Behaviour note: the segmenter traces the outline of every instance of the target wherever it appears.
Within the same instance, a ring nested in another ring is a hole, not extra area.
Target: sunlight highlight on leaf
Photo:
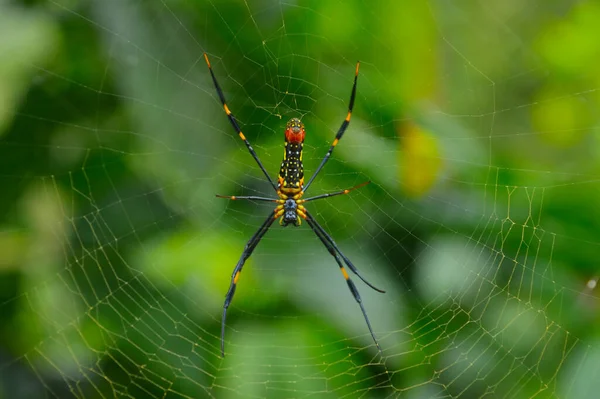
[[[439,174],[442,165],[438,142],[436,138],[428,131],[413,123],[407,123],[402,125],[400,134],[401,138],[400,141],[401,151],[399,152],[400,182],[402,188],[407,195],[413,197],[418,197],[426,193],[434,184]]]

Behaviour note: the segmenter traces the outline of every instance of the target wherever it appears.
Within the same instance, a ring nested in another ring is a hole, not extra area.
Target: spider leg
[[[247,243],[241,256],[236,266],[233,271],[229,288],[225,298],[225,300],[223,308],[221,332],[221,349],[222,357],[224,357],[224,341],[226,318],[226,313],[234,295],[239,277],[245,262],[250,256],[257,245],[268,230],[276,218],[271,213],[269,216]]]
[[[302,203],[319,199],[326,198],[339,195],[344,195],[349,193],[354,190],[362,187],[370,183],[370,181],[367,181],[348,189],[341,190],[337,192],[323,194],[312,197],[306,199],[302,199],[297,201],[298,203]]]
[[[320,229],[315,219],[306,212],[306,219],[307,223],[319,238],[324,245],[337,262],[351,292],[360,307],[369,330],[372,337],[380,353],[383,353],[377,339],[373,331],[361,298],[357,288],[345,269],[342,260],[327,238],[323,235],[324,231]]]
[[[304,187],[304,192],[307,191],[312,182],[321,170],[330,157],[335,147],[341,139],[348,126],[349,125],[353,109],[356,94],[357,82],[358,75],[360,62],[357,62],[355,71],[355,75],[349,103],[348,113],[345,119],[342,123],[337,133],[333,142],[325,156],[316,170],[308,182]]]
[[[258,201],[273,202],[277,202],[281,201],[280,199],[268,198],[269,197],[251,196],[232,196],[216,195],[216,197],[221,198],[233,200],[245,200]]]
[[[312,215],[305,211],[307,216],[307,222],[310,220],[315,227],[313,230],[316,228],[323,237],[323,238],[320,237],[322,241],[324,240],[328,241],[329,246],[331,246],[340,256],[344,261],[350,270],[360,279],[367,285],[374,290],[381,293],[385,293],[385,290],[380,289],[376,287],[365,279],[360,273],[350,260],[341,251],[333,239],[324,229],[312,216]],[[329,249],[328,245],[324,243],[328,249]]]
[[[250,153],[274,189],[277,192],[277,187],[267,172],[257,155],[253,148],[242,132],[236,119],[228,107],[222,90],[218,83],[206,53],[204,53],[204,57],[208,67],[215,87],[220,100],[222,104],[224,110],[231,124],[240,137],[246,145]]]

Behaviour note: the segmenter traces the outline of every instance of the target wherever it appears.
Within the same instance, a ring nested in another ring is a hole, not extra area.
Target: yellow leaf
[[[414,197],[421,196],[431,188],[436,179],[441,167],[441,159],[439,155],[439,147],[437,139],[428,131],[423,129],[419,126],[412,123],[403,124],[400,132],[401,138],[400,143],[401,147],[399,164],[400,168],[400,181],[403,189],[407,195]]]

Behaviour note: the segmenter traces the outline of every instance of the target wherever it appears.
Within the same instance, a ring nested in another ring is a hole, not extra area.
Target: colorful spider
[[[341,125],[331,146],[315,172],[305,186],[302,159],[303,144],[305,137],[305,129],[303,124],[298,118],[293,118],[287,123],[285,133],[285,147],[284,156],[276,185],[265,169],[251,145],[242,132],[234,116],[228,107],[222,90],[217,81],[206,53],[204,57],[223,108],[231,124],[239,136],[243,140],[252,156],[277,194],[278,198],[272,198],[256,196],[216,196],[233,200],[245,200],[273,202],[277,204],[274,210],[247,243],[237,264],[233,271],[230,286],[225,299],[222,317],[221,342],[221,352],[224,357],[224,341],[226,317],[227,310],[232,300],[244,264],[273,223],[277,218],[282,226],[292,225],[299,226],[303,218],[337,262],[351,292],[360,307],[371,335],[379,351],[382,351],[372,329],[357,288],[345,269],[344,264],[367,285],[378,292],[386,292],[377,288],[363,278],[349,259],[343,254],[329,234],[324,229],[312,216],[303,204],[310,201],[348,193],[369,183],[368,181],[351,188],[331,193],[324,194],[304,199],[302,198],[315,178],[328,160],[347,128],[351,118],[356,92],[359,64],[357,63],[347,116]]]

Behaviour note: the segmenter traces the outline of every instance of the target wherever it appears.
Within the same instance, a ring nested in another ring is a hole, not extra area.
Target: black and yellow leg
[[[354,81],[351,93],[348,111],[347,115],[345,119],[342,123],[337,133],[333,142],[325,156],[316,170],[304,188],[304,192],[306,192],[313,181],[330,157],[333,151],[333,150],[341,139],[349,124],[351,118],[356,94],[357,82],[359,67],[360,63],[358,61],[356,65]]]
[[[304,191],[299,191],[301,192],[296,193],[292,198],[297,201],[304,195]]]
[[[255,152],[253,148],[242,132],[236,119],[228,107],[222,90],[218,83],[211,66],[210,62],[206,53],[204,53],[204,57],[213,81],[216,90],[225,112],[231,124],[236,132],[246,145],[250,153],[257,163],[268,180],[271,184],[275,191],[277,188],[275,184],[269,175]]]
[[[353,273],[367,285],[374,290],[381,293],[385,293],[385,291],[378,288],[369,282],[362,276],[358,270],[353,264],[341,251],[333,239],[324,229],[314,218],[308,211],[305,211],[307,216],[307,221],[310,220],[318,231],[323,237],[330,245],[339,255],[344,261],[344,262]]]
[[[314,220],[310,214],[306,213],[306,221],[325,246],[330,254],[334,257],[341,271],[354,298],[360,307],[367,325],[370,333],[380,353],[382,352],[377,339],[373,331],[361,298],[357,288],[345,269],[341,259],[336,250],[329,241],[327,237],[323,234],[324,232],[319,228],[318,223]]]
[[[302,203],[319,199],[326,198],[339,195],[344,195],[349,193],[352,191],[362,187],[370,183],[370,181],[367,181],[351,188],[342,190],[337,192],[330,193],[319,195],[305,199],[298,200],[297,203],[301,204]]]
[[[223,309],[222,320],[221,343],[221,349],[222,355],[224,358],[224,340],[227,310],[235,293],[236,288],[241,272],[246,260],[248,259],[262,238],[275,220],[270,213],[269,216],[254,235],[250,239],[247,243],[241,256],[236,266],[233,271],[229,289],[226,295]]]
[[[275,202],[282,203],[282,200],[276,198],[272,198],[256,196],[232,196],[216,195],[217,198],[221,198],[233,200],[245,200],[258,201],[271,202]]]
[[[307,212],[305,207],[301,205],[298,205],[297,209],[297,213],[304,219],[306,219],[307,218],[306,213]]]
[[[281,218],[279,222],[280,225],[283,225],[283,217],[282,217],[285,211],[283,205],[278,205],[275,209],[273,218],[276,219]]]
[[[298,217],[297,218],[297,225],[300,226],[301,224],[302,219],[306,219],[307,218],[306,214],[306,210],[304,206],[300,205],[298,205],[297,212]]]

